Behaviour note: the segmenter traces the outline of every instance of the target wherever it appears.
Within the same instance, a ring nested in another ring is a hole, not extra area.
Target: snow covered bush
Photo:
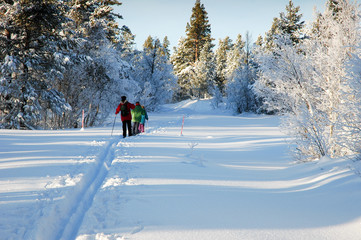
[[[254,109],[254,95],[251,88],[251,82],[253,81],[253,77],[250,69],[246,66],[242,67],[244,68],[240,68],[235,71],[232,76],[228,81],[226,86],[227,98],[227,108],[231,109],[236,113],[248,112]]]

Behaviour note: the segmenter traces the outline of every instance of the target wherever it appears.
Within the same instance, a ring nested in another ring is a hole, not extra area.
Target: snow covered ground
[[[361,240],[361,178],[353,172],[354,162],[346,159],[330,161],[325,160],[304,164],[295,164],[287,153],[286,136],[278,129],[279,117],[244,114],[239,116],[233,116],[225,111],[211,109],[209,101],[187,101],[180,104],[168,105],[158,113],[150,113],[146,133],[126,139],[121,138],[121,124],[118,116],[113,137],[111,135],[112,120],[103,128],[89,128],[84,131],[74,130],[44,131],[20,131],[0,130],[0,239],[74,239],[81,240],[98,239],[177,240],[224,239],[229,240],[302,239]],[[185,116],[183,135],[180,135],[183,116]]]

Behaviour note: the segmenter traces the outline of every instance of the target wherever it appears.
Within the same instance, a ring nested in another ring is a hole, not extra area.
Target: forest
[[[141,50],[135,49],[135,34],[125,25],[120,27],[117,20],[123,17],[112,8],[123,4],[117,0],[0,0],[0,128],[11,129],[56,129],[80,127],[83,109],[85,113],[85,125],[90,126],[99,125],[112,114],[122,95],[127,95],[129,99],[141,101],[149,111],[156,111],[160,105],[195,98],[211,98],[214,109],[223,104],[235,113],[251,112],[259,114],[277,114],[285,116],[282,128],[293,138],[294,156],[301,161],[307,161],[327,156],[332,158],[359,153],[361,146],[361,61],[360,8],[356,1],[346,0],[325,0],[325,10],[310,24],[304,24],[300,8],[290,0],[284,11],[275,16],[270,30],[253,42],[248,33],[233,40],[226,36],[215,46],[206,8],[200,0],[196,0],[185,29],[186,35],[181,38],[171,54],[167,37],[161,40],[155,36],[148,36]]]

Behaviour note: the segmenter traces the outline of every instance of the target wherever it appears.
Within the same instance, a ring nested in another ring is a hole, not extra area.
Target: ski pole
[[[185,116],[183,115],[182,125],[181,130],[181,134],[179,135],[183,136],[183,132],[184,122]]]
[[[113,132],[116,119],[116,114],[115,116],[112,129],[111,135],[112,137]]]

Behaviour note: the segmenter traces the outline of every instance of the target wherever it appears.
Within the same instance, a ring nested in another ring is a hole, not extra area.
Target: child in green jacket
[[[132,133],[135,135],[139,133],[139,125],[141,121],[142,117],[142,115],[145,115],[145,111],[141,106],[139,102],[136,102],[136,106],[135,107],[132,111],[132,120],[133,124]]]

